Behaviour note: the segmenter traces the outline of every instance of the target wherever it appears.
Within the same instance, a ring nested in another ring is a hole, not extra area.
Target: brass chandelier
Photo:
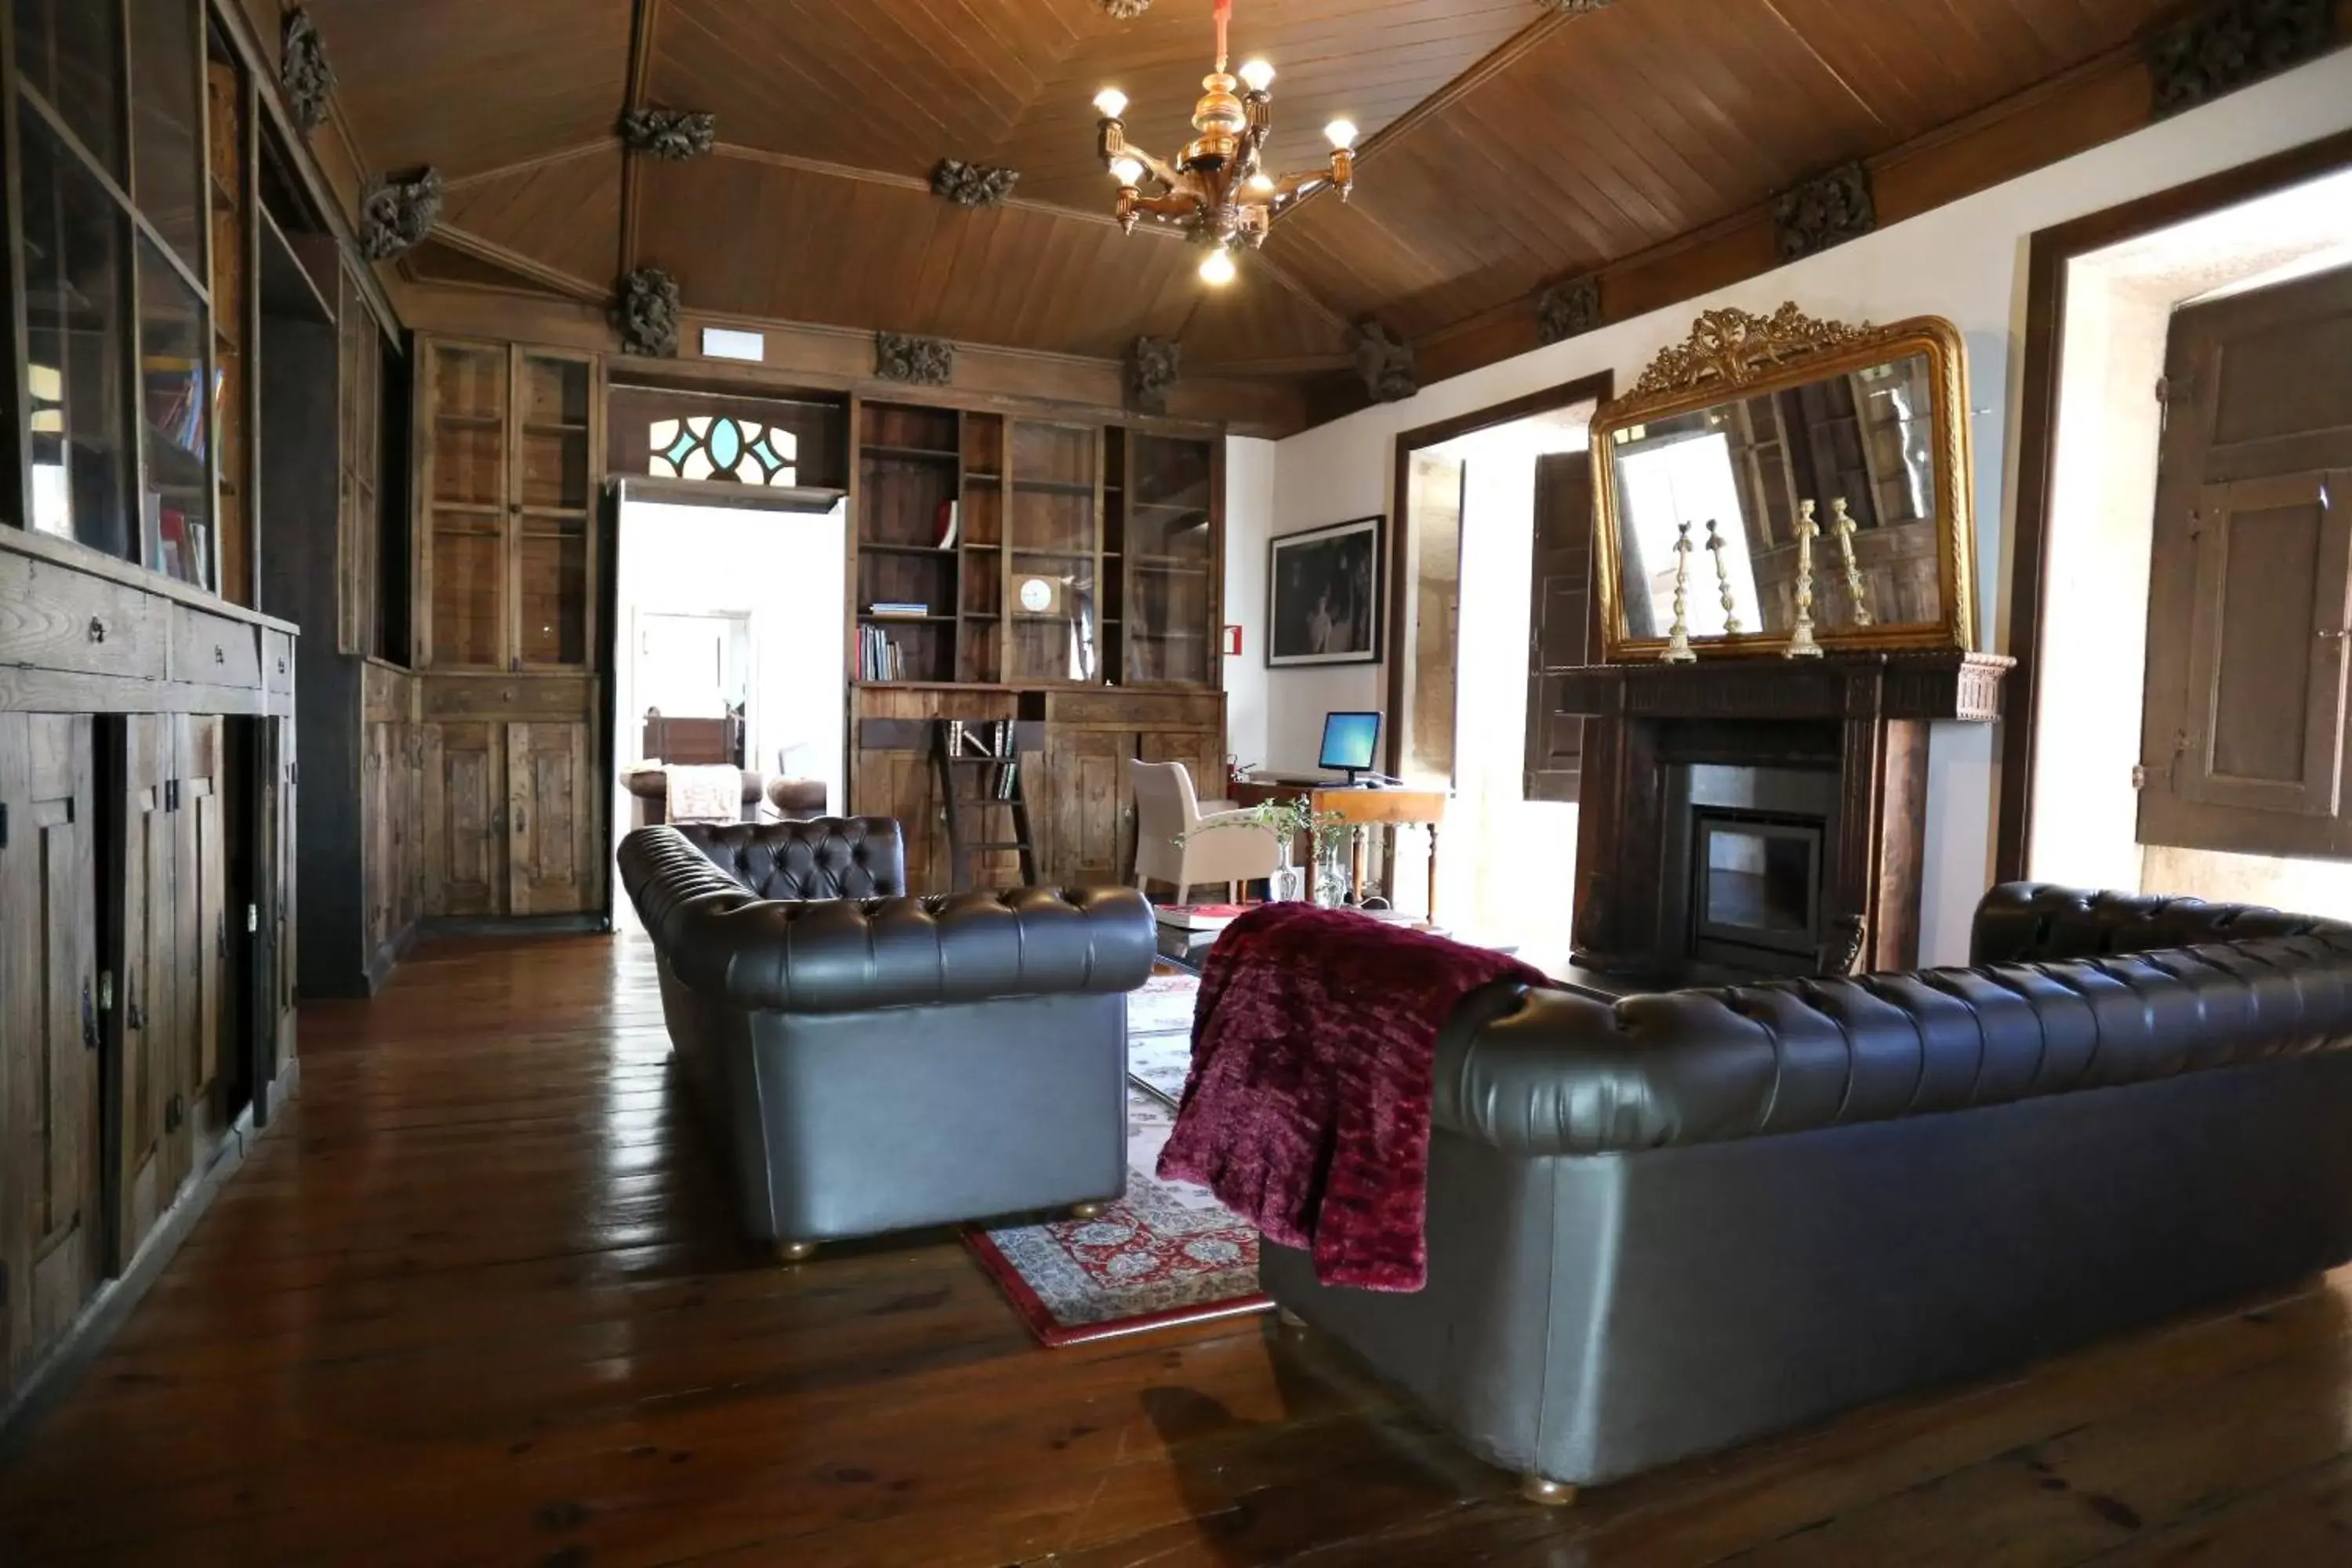
[[[1344,201],[1351,191],[1356,126],[1341,118],[1325,127],[1333,149],[1328,169],[1275,176],[1261,168],[1263,145],[1272,127],[1270,86],[1276,70],[1263,58],[1244,61],[1236,75],[1227,73],[1228,33],[1234,0],[1215,0],[1216,59],[1192,121],[1197,135],[1172,166],[1128,142],[1122,116],[1129,100],[1117,87],[1106,87],[1097,97],[1099,153],[1120,187],[1115,214],[1123,230],[1130,233],[1141,218],[1181,232],[1210,249],[1199,270],[1205,281],[1221,286],[1235,277],[1234,249],[1261,247],[1274,220],[1299,200],[1326,187],[1336,188]]]

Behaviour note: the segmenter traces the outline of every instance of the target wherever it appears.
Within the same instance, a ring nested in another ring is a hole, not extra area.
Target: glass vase
[[[1318,836],[1313,870],[1313,901],[1323,908],[1339,908],[1348,905],[1350,890],[1349,848],[1351,837],[1345,831]]]

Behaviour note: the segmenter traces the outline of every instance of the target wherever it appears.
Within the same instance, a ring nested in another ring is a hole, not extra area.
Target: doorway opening
[[[2036,666],[2026,792],[2020,871],[2036,879],[2352,914],[2352,834],[2343,781],[2352,487],[2352,170],[2341,169],[2065,258],[2038,621],[2021,629]]]
[[[1574,624],[1574,664],[1584,661],[1591,575],[1590,422],[1609,391],[1605,376],[1399,437],[1391,680],[1391,769],[1409,787],[1450,789],[1435,889],[1446,928],[1473,940],[1510,945],[1537,964],[1564,964],[1569,958],[1577,830],[1574,784],[1530,761],[1550,745],[1531,694],[1549,623]],[[1403,892],[1429,886],[1425,837],[1399,835],[1391,885]],[[1564,553],[1578,563],[1563,582],[1557,561]]]
[[[694,782],[702,800],[676,797],[699,818],[714,817],[713,780],[739,821],[835,815],[846,800],[845,601],[839,589],[847,567],[845,505],[820,512],[748,505],[740,488],[713,486],[709,500],[668,490],[658,500],[639,497],[625,482],[619,510],[615,595],[614,844],[634,827],[671,819],[674,791]],[[614,900],[616,929],[640,930],[628,899]]]

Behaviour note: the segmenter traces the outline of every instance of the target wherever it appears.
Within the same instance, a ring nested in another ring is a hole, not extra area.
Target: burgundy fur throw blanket
[[[1475,988],[1509,977],[1543,984],[1541,973],[1510,957],[1343,910],[1287,902],[1259,907],[1225,928],[1208,954],[1195,1013],[1192,1067],[1173,1131],[1158,1163],[1161,1177],[1200,1183],[1274,1242],[1310,1251],[1318,1279],[1327,1284],[1399,1291],[1420,1290],[1426,1279],[1425,1205],[1434,1052],[1440,1031],[1457,1005]]]

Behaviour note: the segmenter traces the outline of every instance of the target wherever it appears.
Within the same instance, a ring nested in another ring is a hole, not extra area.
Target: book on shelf
[[[877,626],[860,626],[858,636],[858,676],[861,680],[872,682],[893,682],[908,679],[904,650]]]
[[[918,617],[929,616],[930,608],[927,603],[877,601],[869,605],[868,611],[871,616],[885,617]]]
[[[939,501],[935,520],[935,544],[941,549],[952,547],[956,542],[960,526],[960,502],[952,498]]]

